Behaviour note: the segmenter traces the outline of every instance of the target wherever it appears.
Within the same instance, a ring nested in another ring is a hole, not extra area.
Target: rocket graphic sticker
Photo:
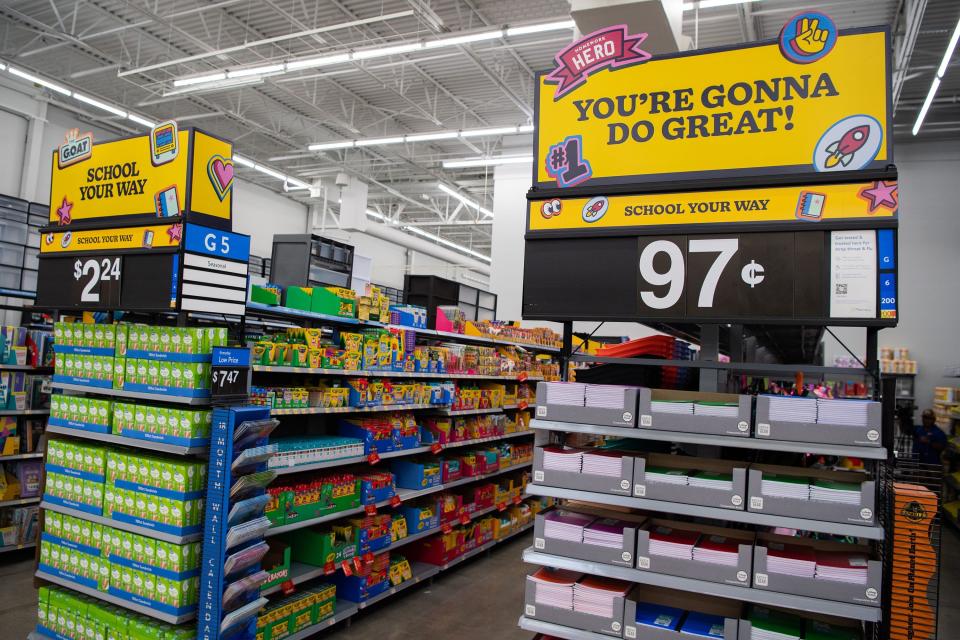
[[[584,222],[591,223],[596,222],[602,218],[608,210],[609,204],[607,198],[603,196],[599,196],[594,198],[587,202],[582,211],[582,218]]]
[[[883,136],[882,127],[876,119],[868,115],[853,115],[845,118],[831,125],[816,144],[813,156],[813,165],[817,171],[828,172],[858,170],[867,167],[875,158],[881,147]]]

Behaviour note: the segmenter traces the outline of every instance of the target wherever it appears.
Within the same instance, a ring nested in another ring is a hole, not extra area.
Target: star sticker
[[[869,212],[872,213],[881,206],[893,211],[898,207],[898,186],[897,182],[890,183],[883,181],[875,181],[871,187],[866,187],[860,190],[857,196],[869,201]]]
[[[61,205],[57,210],[59,217],[59,224],[63,226],[70,224],[72,219],[71,212],[74,203],[67,201],[67,199],[64,195]]]
[[[170,238],[171,242],[176,243],[180,242],[182,238],[182,225],[178,223],[171,226],[166,230]]]

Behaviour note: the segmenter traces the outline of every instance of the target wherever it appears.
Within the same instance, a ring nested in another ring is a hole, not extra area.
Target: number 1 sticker
[[[546,159],[546,168],[548,175],[556,179],[560,187],[570,187],[578,184],[592,177],[592,169],[588,161],[582,157],[582,139],[580,135],[566,137],[562,142],[551,146]]]

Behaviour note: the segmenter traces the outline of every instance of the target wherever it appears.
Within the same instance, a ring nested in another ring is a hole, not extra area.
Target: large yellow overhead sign
[[[194,213],[212,217],[204,223],[228,225],[231,219],[232,190],[234,173],[231,144],[196,130],[177,131],[173,124],[164,123],[147,135],[106,142],[96,142],[84,147],[84,153],[64,162],[72,150],[69,143],[53,153],[49,219],[51,225],[66,226],[76,223],[109,223],[111,219],[137,217],[176,218],[183,215],[189,220]]]
[[[755,177],[788,174],[836,173],[887,166],[892,160],[890,130],[888,36],[884,28],[821,34],[830,43],[813,62],[799,62],[796,55],[774,42],[706,52],[694,52],[650,58],[625,33],[605,32],[570,46],[557,56],[558,69],[539,76],[536,99],[535,188],[547,188],[655,183],[712,178]],[[817,43],[816,26],[811,33],[797,34],[797,42]]]

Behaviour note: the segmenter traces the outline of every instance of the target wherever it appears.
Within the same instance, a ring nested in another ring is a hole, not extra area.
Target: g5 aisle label
[[[895,324],[896,288],[895,271],[881,271],[882,255],[876,249],[876,234],[889,232],[872,230],[850,231],[797,231],[760,233],[592,237],[576,239],[544,238],[526,242],[523,311],[524,318],[568,320],[579,319],[696,322],[734,322],[749,318],[757,322],[788,322],[884,325]],[[574,260],[571,251],[583,258]]]
[[[757,182],[777,176],[883,168],[892,161],[889,91],[888,35],[885,29],[858,29],[833,35],[833,47],[806,64],[786,57],[777,41],[655,57],[643,63],[600,69],[561,96],[546,72],[537,78],[534,186],[540,189],[633,183],[660,183],[709,178],[755,177]]]
[[[228,232],[203,226],[189,224],[186,228],[183,279],[180,308],[189,311],[205,311],[245,316],[250,238],[246,235]]]
[[[42,254],[115,250],[170,248],[179,246],[182,235],[182,225],[178,223],[170,225],[152,225],[94,230],[82,230],[55,232],[48,232],[42,236],[40,250]]]
[[[49,220],[52,225],[63,226],[78,222],[89,222],[134,216],[167,218],[186,215],[189,220],[200,214],[199,220],[215,219],[222,222],[219,226],[228,226],[231,219],[232,179],[231,144],[195,130],[175,131],[170,127],[159,141],[151,134],[91,145],[90,152],[79,162],[63,166],[59,150],[53,154]],[[207,165],[220,157],[219,171],[214,173],[216,181],[208,177]]]
[[[688,225],[750,223],[777,223],[800,224],[827,221],[878,219],[895,220],[898,209],[898,189],[896,180],[876,182],[675,193],[539,200],[531,200],[528,204],[528,231],[540,231],[627,228],[651,228],[666,225]]]

